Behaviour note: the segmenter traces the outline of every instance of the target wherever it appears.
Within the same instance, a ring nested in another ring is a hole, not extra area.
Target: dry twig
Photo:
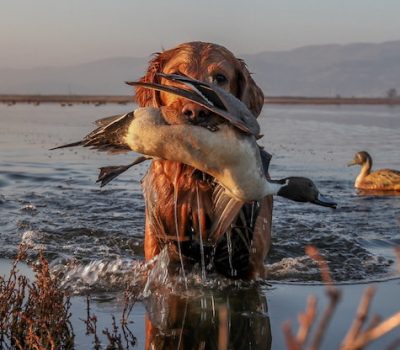
[[[321,271],[321,275],[326,287],[326,294],[329,299],[329,303],[322,316],[322,317],[317,325],[311,345],[309,349],[314,350],[319,349],[321,343],[324,335],[338,303],[340,299],[341,295],[341,291],[334,286],[330,275],[328,266],[326,262],[319,253],[317,249],[313,246],[306,246],[306,253],[314,260],[318,263]]]
[[[316,316],[317,308],[316,310],[317,304],[317,300],[315,296],[311,295],[308,298],[306,311],[304,313],[300,313],[298,316],[299,327],[297,335],[297,341],[299,342],[300,348],[304,346],[306,342],[312,326]]]
[[[363,332],[362,328],[366,324],[370,307],[375,291],[375,287],[370,286],[364,292],[357,310],[356,316],[350,328],[341,345],[341,350],[355,350],[362,349],[375,340],[383,336],[395,328],[400,326],[400,311],[382,321],[379,316],[374,316],[369,323],[369,325]],[[318,263],[321,273],[322,279],[326,286],[326,294],[329,299],[329,303],[317,325],[311,344],[307,349],[316,350],[320,347],[322,340],[334,311],[341,296],[341,292],[333,284],[326,261],[320,255],[317,249],[312,246],[308,246],[305,251],[310,257]],[[288,350],[301,350],[306,348],[307,337],[310,336],[312,324],[315,320],[316,314],[316,300],[310,297],[307,306],[306,311],[298,315],[299,329],[296,337],[292,332],[290,322],[286,322],[283,326],[283,330]],[[400,342],[398,338],[390,345],[389,349],[394,349]],[[398,257],[400,271],[400,248],[396,248],[396,253]]]
[[[299,341],[298,340],[294,335],[292,331],[291,324],[291,322],[290,321],[286,321],[282,326],[285,337],[286,345],[288,350],[301,350],[302,348]]]
[[[359,334],[363,326],[367,319],[370,304],[375,293],[375,287],[371,286],[365,290],[359,305],[356,316],[342,344],[341,349],[345,349],[349,348],[348,344],[352,344]]]

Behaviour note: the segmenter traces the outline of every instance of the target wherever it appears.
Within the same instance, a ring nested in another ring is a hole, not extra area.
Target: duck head
[[[355,154],[353,160],[351,161],[347,164],[348,166],[359,165],[363,165],[367,163],[369,163],[372,167],[372,159],[369,153],[365,151],[360,151]]]
[[[322,195],[312,180],[304,177],[287,177],[287,178],[280,180],[274,182],[279,183],[283,186],[278,190],[277,195],[294,201],[301,202],[307,202],[326,207],[336,208],[337,204],[332,200]]]

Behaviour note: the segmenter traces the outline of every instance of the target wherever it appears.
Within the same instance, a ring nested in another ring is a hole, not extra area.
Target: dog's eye
[[[227,79],[225,75],[218,73],[213,76],[213,81],[217,84],[223,84],[227,82]]]

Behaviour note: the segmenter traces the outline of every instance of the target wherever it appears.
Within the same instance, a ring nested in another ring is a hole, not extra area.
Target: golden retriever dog
[[[229,230],[217,244],[208,245],[208,236],[212,223],[212,212],[213,206],[212,189],[213,183],[209,176],[187,165],[167,160],[153,160],[142,182],[144,193],[146,209],[145,236],[145,258],[150,259],[157,255],[165,246],[169,246],[170,256],[183,256],[185,262],[201,263],[209,269],[233,278],[251,278],[264,277],[264,260],[269,250],[271,229],[272,196],[265,197],[261,202],[253,202],[245,204]],[[231,93],[245,103],[256,117],[260,114],[264,101],[264,95],[252,78],[244,62],[236,57],[223,46],[204,42],[188,42],[155,55],[149,64],[146,74],[141,78],[141,82],[160,83],[171,86],[175,83],[159,77],[156,73],[183,74],[191,78],[216,84]],[[136,86],[136,101],[140,107],[152,106],[157,107],[166,106],[176,111],[167,122],[171,124],[189,123],[203,125],[209,122],[214,123],[218,119],[204,108],[184,98],[164,92],[160,92]]]

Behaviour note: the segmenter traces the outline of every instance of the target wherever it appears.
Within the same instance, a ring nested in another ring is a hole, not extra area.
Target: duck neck
[[[372,166],[372,158],[368,155],[366,158],[365,162],[362,165],[360,173],[360,176],[364,177],[370,174]]]
[[[360,186],[365,177],[366,177],[370,174],[372,166],[372,160],[370,156],[368,155],[365,161],[362,163],[360,172],[356,179],[355,184],[356,187]]]
[[[281,194],[283,188],[287,185],[289,180],[285,179],[281,179],[283,180],[267,180],[265,184],[265,195],[276,195]]]

